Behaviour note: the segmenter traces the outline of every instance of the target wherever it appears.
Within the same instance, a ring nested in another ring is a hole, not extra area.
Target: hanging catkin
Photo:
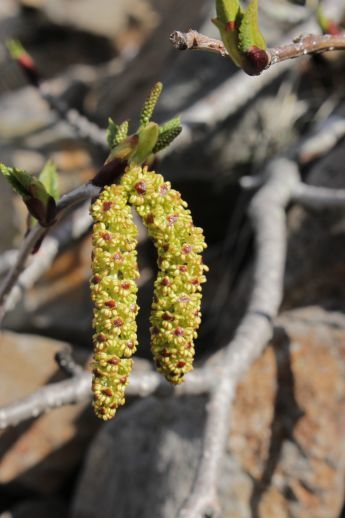
[[[182,200],[180,193],[172,189],[169,182],[165,182],[162,176],[139,166],[132,166],[127,169],[120,183],[128,194],[129,203],[133,205],[142,219],[157,249],[159,271],[155,282],[151,318],[151,347],[158,370],[162,372],[169,381],[175,384],[182,382],[185,374],[191,370],[194,356],[194,343],[201,320],[200,308],[201,302],[201,284],[206,280],[204,274],[207,268],[202,262],[201,252],[206,248],[202,229],[194,226],[187,203]]]
[[[106,187],[92,206],[91,213],[94,220],[93,233],[93,248],[91,290],[94,307],[93,328],[94,355],[93,366],[93,404],[96,415],[105,420],[112,418],[119,406],[124,404],[124,394],[132,364],[131,357],[136,350],[137,342],[136,324],[135,320],[138,309],[136,301],[138,271],[136,246],[137,242],[137,229],[132,220],[131,208],[127,204],[127,198],[123,187],[116,185]]]

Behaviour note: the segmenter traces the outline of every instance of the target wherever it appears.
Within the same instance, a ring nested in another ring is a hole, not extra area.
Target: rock
[[[150,2],[146,0],[118,0],[115,2],[111,0],[100,0],[97,4],[92,0],[79,0],[75,5],[70,3],[69,0],[21,0],[24,5],[41,9],[53,22],[64,25],[69,25],[84,30],[112,38],[118,33],[122,31],[129,23],[130,15],[137,23],[150,27],[156,23],[157,19]]]
[[[200,451],[205,409],[205,400],[202,396],[188,399],[182,398],[178,400],[170,399],[155,400],[151,398],[135,403],[132,407],[121,410],[113,421],[102,428],[90,450],[74,501],[72,514],[73,518],[109,518],[115,516],[119,518],[150,518],[154,517],[169,518],[176,516],[180,503],[187,497],[193,480],[194,472]]]
[[[53,411],[36,419],[27,421],[13,428],[1,432],[0,443],[1,468],[0,473],[0,489],[2,493],[6,490],[11,494],[34,493],[50,495],[62,487],[77,467],[84,453],[86,446],[99,424],[92,414],[89,403],[67,406]],[[59,371],[54,359],[54,354],[66,347],[66,343],[32,335],[18,335],[14,333],[2,332],[0,344],[1,363],[0,388],[0,405],[8,404],[32,393],[45,384],[66,378]],[[79,350],[74,350],[74,357],[81,363],[85,363],[87,355]]]
[[[2,96],[0,102],[0,112],[1,116],[0,125],[0,138],[7,139],[15,137],[18,138],[36,132],[53,123],[56,118],[34,88],[28,86],[18,91],[7,93]]]
[[[68,516],[68,512],[67,507],[63,501],[57,498],[47,499],[27,500],[5,511],[1,514],[1,518],[48,518],[63,518]]]
[[[338,518],[343,504],[345,447],[344,449],[344,414],[340,411],[345,395],[345,317],[339,313],[328,313],[316,307],[312,307],[285,313],[277,322],[278,328],[273,343],[247,373],[238,389],[232,416],[232,428],[229,440],[229,450],[233,456],[232,478],[222,484],[223,489],[224,517],[289,517],[312,516],[318,518]],[[243,500],[247,503],[244,509]]]
[[[273,342],[247,373],[238,388],[232,415],[228,446],[219,479],[222,509],[221,518],[273,517],[277,518],[311,516],[318,518],[337,518],[341,510],[344,490],[345,442],[344,416],[340,409],[345,397],[345,319],[343,315],[312,307],[285,313],[277,322],[278,327]],[[175,399],[147,399],[121,411],[116,419],[102,428],[91,446],[76,493],[73,506],[73,518],[113,517],[115,512],[117,518],[151,517],[170,518],[175,517],[186,496],[190,494],[201,449],[205,414],[205,397]]]

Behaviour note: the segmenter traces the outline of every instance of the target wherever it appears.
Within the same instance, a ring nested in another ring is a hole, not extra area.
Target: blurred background
[[[160,123],[180,113],[186,129],[169,151],[157,160],[157,168],[188,201],[196,224],[204,228],[208,247],[204,259],[211,269],[204,289],[203,320],[197,346],[197,365],[227,344],[244,312],[252,281],[253,237],[245,212],[254,190],[243,187],[242,177],[260,177],[268,160],[296,148],[308,137],[345,118],[345,56],[340,52],[297,60],[267,73],[265,84],[244,76],[228,59],[202,52],[180,52],[172,48],[169,39],[170,32],[192,28],[217,38],[217,32],[210,20],[214,15],[213,0],[0,0],[0,162],[37,174],[50,158],[58,168],[60,192],[65,193],[94,177],[106,157],[105,149],[85,139],[54,112],[26,78],[6,50],[5,40],[18,38],[33,57],[49,92],[104,129],[110,115],[117,123],[129,118],[135,131],[139,109],[153,84],[161,80],[165,87],[154,117]],[[238,390],[220,487],[224,517],[340,517],[344,500],[345,450],[345,423],[341,405],[345,397],[345,220],[343,210],[310,212],[293,205],[288,212],[289,245],[283,309],[272,344],[250,370]],[[88,403],[63,408],[0,432],[0,518],[87,517],[173,517],[190,490],[201,445],[206,400],[203,396],[176,399],[148,399],[130,403],[106,426],[95,419]],[[0,342],[0,404],[7,404],[29,394],[45,384],[66,378],[54,362],[54,354],[69,343],[79,364],[87,365],[91,353],[92,317],[89,289],[91,240],[85,209],[81,214],[84,227],[62,242],[55,261],[39,280],[22,293],[14,307],[8,307]],[[261,28],[270,46],[307,30],[319,31],[310,3],[260,0]],[[27,215],[25,206],[0,177],[0,275],[6,274],[25,232]],[[308,183],[344,189],[345,142],[341,141],[323,157],[319,149],[308,148],[299,157],[302,178]],[[139,357],[150,359],[148,321],[155,268],[154,249],[140,228]],[[345,9],[343,0],[325,2],[326,14],[339,16]],[[147,366],[136,360],[138,370]]]

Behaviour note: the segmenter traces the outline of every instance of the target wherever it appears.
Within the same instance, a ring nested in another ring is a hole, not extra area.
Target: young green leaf
[[[128,159],[128,164],[139,165],[143,163],[149,158],[152,153],[155,146],[158,140],[160,131],[158,124],[151,122],[139,131],[138,135],[139,139],[136,147]]]
[[[216,6],[217,18],[212,20],[219,30],[223,43],[235,65],[241,68],[243,59],[238,47],[238,28],[243,16],[243,11],[238,1],[239,0],[216,0]]]
[[[228,27],[228,29],[233,30],[235,29],[234,25],[238,17],[243,13],[242,9],[238,0],[216,0],[216,8],[217,18],[221,24]]]
[[[60,197],[59,189],[58,184],[58,177],[57,170],[55,165],[52,161],[48,161],[45,165],[40,174],[38,178],[45,188],[48,194],[53,197],[56,202]]]
[[[0,171],[10,183],[13,188],[22,198],[32,216],[37,219],[42,226],[49,226],[52,222],[55,216],[56,204],[54,198],[49,194],[41,181],[35,177],[22,170],[8,167],[3,164],[0,164]]]
[[[242,52],[246,52],[250,51],[253,47],[264,50],[267,46],[264,38],[261,32],[259,27],[258,14],[258,0],[251,0],[249,5],[243,16],[239,29],[239,50]]]
[[[114,141],[115,141],[119,126],[109,117],[108,120],[108,124],[106,132],[106,135],[108,146],[111,150],[114,146]]]

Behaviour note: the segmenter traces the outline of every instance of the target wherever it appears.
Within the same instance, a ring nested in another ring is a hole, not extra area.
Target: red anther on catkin
[[[169,279],[170,278],[164,277],[161,282],[161,285],[166,287],[170,286],[171,282]]]
[[[135,186],[134,186],[137,193],[143,195],[141,194],[145,194],[146,190],[146,183],[144,181],[140,181],[136,183]]]
[[[162,318],[164,321],[168,321],[172,322],[175,318],[174,316],[168,313],[164,313],[162,317]]]
[[[173,225],[178,219],[178,215],[175,214],[167,216],[167,220],[169,224],[169,225]]]
[[[105,306],[109,307],[110,308],[116,308],[116,301],[112,299],[110,300],[109,300],[105,302]]]
[[[148,225],[150,225],[154,223],[154,215],[151,213],[150,213],[146,216],[145,221],[145,223]]]
[[[122,327],[124,323],[122,319],[122,318],[119,317],[115,319],[114,318],[113,325],[118,328]]]
[[[177,327],[174,331],[174,335],[177,336],[183,336],[184,334],[184,329],[180,327]]]
[[[113,393],[111,389],[109,388],[105,388],[101,390],[101,392],[102,394],[107,396],[109,397],[113,396]]]
[[[182,248],[182,253],[186,255],[190,253],[191,253],[192,249],[192,246],[187,244],[185,244]]]
[[[103,207],[103,211],[106,212],[110,210],[113,204],[111,201],[104,201],[102,207]]]
[[[116,357],[112,357],[114,358],[111,358],[106,362],[110,365],[116,366],[117,365],[120,363],[120,359]]]

